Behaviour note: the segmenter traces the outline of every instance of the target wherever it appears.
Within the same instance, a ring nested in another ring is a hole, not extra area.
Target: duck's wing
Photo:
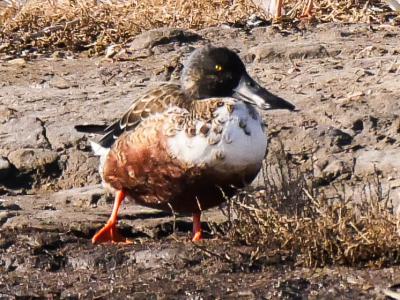
[[[183,107],[188,104],[188,100],[179,85],[175,84],[165,84],[155,88],[153,88],[145,93],[135,101],[123,116],[104,130],[104,135],[98,143],[101,146],[108,149],[123,132],[133,130],[145,119],[150,117],[158,113],[162,113],[172,106]]]

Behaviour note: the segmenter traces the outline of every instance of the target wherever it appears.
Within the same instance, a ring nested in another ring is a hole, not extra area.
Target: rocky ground
[[[225,27],[204,29],[193,33],[169,30],[147,32],[139,36],[125,48],[109,48],[108,58],[92,58],[61,51],[50,56],[28,61],[18,58],[0,63],[0,298],[94,298],[174,298],[205,299],[222,298],[347,299],[384,299],[383,289],[400,283],[399,266],[390,266],[382,269],[356,268],[333,266],[308,269],[280,263],[272,256],[261,264],[248,263],[253,251],[244,246],[231,246],[227,240],[212,234],[204,242],[197,244],[189,242],[191,224],[188,217],[180,216],[175,220],[171,215],[128,204],[122,209],[120,227],[135,241],[132,246],[92,246],[89,238],[107,220],[113,200],[103,192],[97,172],[98,159],[91,154],[88,140],[96,137],[74,131],[75,124],[107,124],[124,112],[138,93],[150,84],[179,78],[183,60],[196,47],[209,42],[234,48],[246,62],[249,72],[263,85],[296,105],[299,112],[275,111],[265,113],[271,144],[269,158],[281,140],[285,149],[299,165],[313,165],[320,185],[328,187],[339,182],[354,190],[365,185],[371,174],[380,177],[382,191],[392,202],[395,212],[400,202],[400,141],[399,137],[400,127],[400,59],[400,29],[385,25],[380,26],[324,24],[305,29],[282,30],[271,26],[248,30]],[[206,213],[204,221],[219,224],[227,219],[216,209]],[[349,197],[361,199],[361,194],[350,193]]]

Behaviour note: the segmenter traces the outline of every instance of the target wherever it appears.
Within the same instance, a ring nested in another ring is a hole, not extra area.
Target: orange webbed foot
[[[195,242],[202,240],[202,232],[200,229],[200,231],[195,233],[193,236],[192,241]]]
[[[116,244],[116,243],[121,244],[132,244],[133,242],[127,239],[121,235],[116,227],[118,211],[122,202],[125,197],[125,193],[122,191],[117,191],[115,197],[114,205],[112,213],[108,221],[105,226],[101,229],[93,236],[92,241],[93,244],[110,242]]]
[[[119,233],[118,229],[116,227],[115,223],[111,222],[109,222],[93,236],[92,241],[93,244],[105,243],[109,242],[115,244],[124,244],[128,245],[133,243],[133,242],[129,240]]]

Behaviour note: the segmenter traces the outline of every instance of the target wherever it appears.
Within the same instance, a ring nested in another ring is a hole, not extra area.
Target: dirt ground
[[[225,222],[226,218],[217,208],[204,213],[204,225],[209,224],[207,239],[197,244],[190,242],[191,222],[189,216],[174,216],[127,203],[121,212],[119,228],[135,242],[132,246],[92,245],[89,238],[106,221],[111,210],[112,200],[102,189],[97,171],[98,159],[92,155],[88,141],[97,136],[79,133],[73,129],[76,124],[107,124],[122,114],[137,94],[150,84],[179,78],[183,60],[193,49],[209,42],[236,49],[244,60],[250,73],[267,88],[297,105],[299,112],[275,111],[266,113],[270,142],[269,159],[280,141],[299,165],[313,163],[321,185],[330,186],[340,181],[354,189],[365,183],[369,175],[378,173],[384,192],[392,202],[394,211],[400,202],[400,141],[399,137],[400,127],[400,59],[400,29],[390,26],[323,24],[308,28],[284,30],[270,26],[247,30],[227,27],[210,28],[191,33],[167,30],[146,32],[122,49],[117,48],[106,58],[87,58],[86,53],[77,54],[61,51],[31,60],[15,59],[0,62],[0,299],[39,299],[43,298],[88,299],[132,298],[137,299],[206,299],[234,298],[255,299],[386,299],[382,290],[400,283],[400,267],[362,268],[331,265],[323,268],[303,268],[271,253],[265,253],[263,260],[254,262],[251,258],[255,249],[232,243],[225,237],[212,231],[213,225]]]

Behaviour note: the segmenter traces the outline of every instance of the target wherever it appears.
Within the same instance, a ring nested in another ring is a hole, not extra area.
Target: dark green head
[[[242,61],[236,53],[227,48],[221,47],[205,46],[194,51],[190,56],[184,67],[181,78],[181,83],[184,90],[191,96],[197,99],[201,99],[213,97],[233,97],[246,102],[256,105],[262,109],[285,109],[294,110],[295,106],[281,98],[274,95],[263,88],[249,76]]]

